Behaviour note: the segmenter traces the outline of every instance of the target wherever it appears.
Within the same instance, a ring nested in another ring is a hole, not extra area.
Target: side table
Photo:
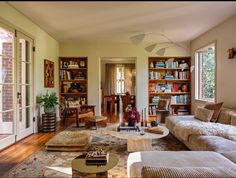
[[[102,178],[108,178],[108,170],[109,170],[116,166],[119,160],[118,155],[111,153],[109,153],[109,158],[107,164],[105,165],[100,166],[96,165],[86,165],[86,163],[85,158],[76,158],[73,160],[72,161],[72,178],[77,177],[85,177]]]
[[[44,113],[46,114],[42,114],[42,132],[51,132],[56,131],[56,113]]]

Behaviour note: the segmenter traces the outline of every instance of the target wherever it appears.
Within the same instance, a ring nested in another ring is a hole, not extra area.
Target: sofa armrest
[[[221,154],[228,159],[236,164],[236,151],[227,151],[220,153]]]

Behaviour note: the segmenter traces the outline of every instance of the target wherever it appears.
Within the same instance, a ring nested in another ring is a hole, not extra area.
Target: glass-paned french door
[[[33,89],[32,85],[33,83],[32,70],[33,66],[32,61],[33,54],[32,53],[33,40],[23,34],[12,29],[7,26],[0,23],[0,149],[1,149],[27,136],[33,132]]]

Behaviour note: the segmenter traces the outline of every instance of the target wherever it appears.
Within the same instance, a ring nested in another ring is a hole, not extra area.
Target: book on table
[[[92,151],[88,152],[86,157],[85,158],[86,164],[89,165],[104,165],[108,162],[109,158],[109,153],[106,152],[102,150],[100,151]]]

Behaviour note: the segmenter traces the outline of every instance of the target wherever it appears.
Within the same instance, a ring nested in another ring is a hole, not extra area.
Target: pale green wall
[[[140,45],[136,46],[129,43],[113,43],[96,42],[92,43],[60,43],[60,50],[59,56],[70,56],[74,57],[79,56],[88,56],[88,104],[96,104],[96,114],[101,114],[100,99],[100,80],[101,76],[100,65],[100,59],[104,57],[115,57],[120,58],[129,57],[133,57],[137,59],[136,63],[137,81],[136,85],[137,89],[137,108],[140,110],[144,108],[148,108],[148,56],[155,56],[155,53],[148,53],[144,50],[145,44]],[[179,47],[166,48],[166,56],[189,56],[190,52],[188,48],[184,49]],[[189,47],[189,43],[186,43],[186,46]],[[156,52],[157,48],[154,52]]]
[[[36,50],[34,54],[34,100],[36,96],[36,95],[40,93],[44,93],[47,90],[51,91],[53,90],[57,92],[58,92],[58,61],[59,47],[59,43],[53,38],[31,21],[19,12],[5,2],[0,2],[0,20],[1,22],[11,26],[11,27],[16,28],[20,31],[28,34],[34,38],[34,39]],[[54,77],[55,87],[53,88],[44,88],[44,59],[49,59],[49,60],[54,62],[55,70],[54,74],[55,78]],[[37,116],[36,110],[37,112],[36,105],[35,108],[35,116]],[[36,124],[34,128],[37,128]]]
[[[236,14],[222,23],[210,30],[204,34],[191,41],[191,49],[192,63],[194,63],[194,54],[196,50],[205,46],[209,44],[214,41],[216,41],[216,102],[224,102],[223,106],[225,107],[236,108],[236,97],[235,93],[236,89],[235,75],[236,63],[236,57],[233,59],[228,59],[228,54],[227,50],[231,48],[236,48],[236,40],[235,36],[236,22]],[[194,79],[194,71],[192,74],[192,111],[194,111],[196,107],[204,104],[206,102],[195,100],[194,95],[195,84]]]

